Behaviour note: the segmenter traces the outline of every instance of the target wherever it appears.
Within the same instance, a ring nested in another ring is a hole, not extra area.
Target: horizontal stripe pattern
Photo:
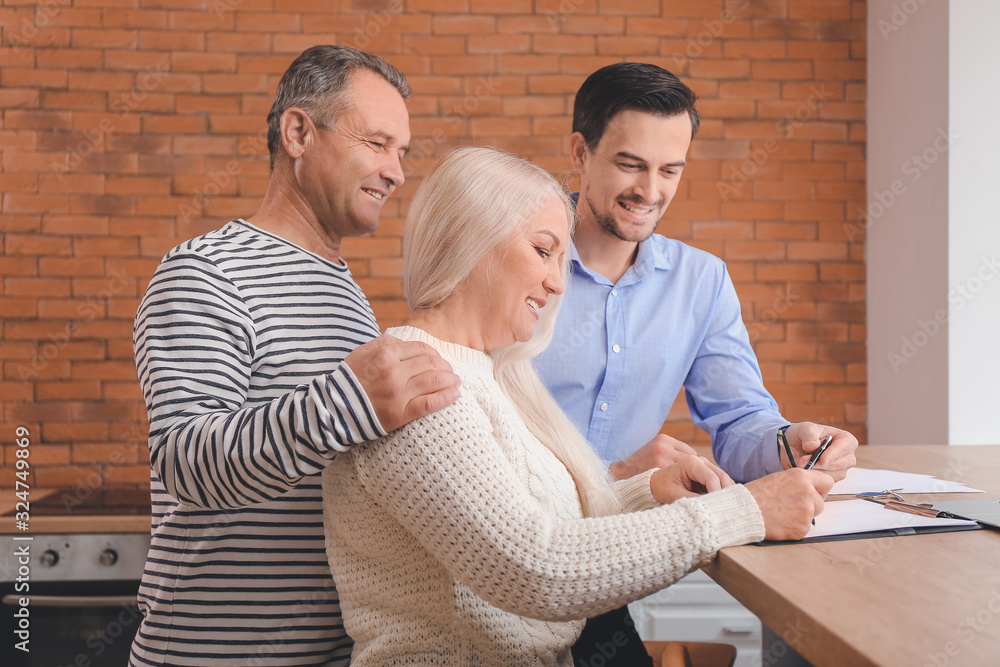
[[[320,474],[338,451],[385,434],[352,370],[340,363],[352,349],[380,334],[369,304],[348,270],[239,220],[175,248],[162,259],[137,313],[134,341],[137,367],[149,417],[153,524],[152,542],[139,594],[144,619],[132,650],[131,665],[267,666],[348,665],[352,645],[343,628],[337,593],[330,575],[324,545]]]

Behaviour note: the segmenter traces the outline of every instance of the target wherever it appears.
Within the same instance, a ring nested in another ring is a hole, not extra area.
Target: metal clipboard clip
[[[865,499],[876,500],[883,500],[887,501],[891,498],[896,501],[900,502],[904,502],[904,498],[898,493],[903,488],[898,488],[896,489],[884,490],[880,492],[861,492],[856,494],[857,497]]]
[[[879,492],[866,492],[855,494],[860,498],[872,502],[883,505],[885,508],[926,517],[943,518],[960,518],[946,511],[934,509],[932,503],[907,503],[897,492],[903,489],[896,489]]]

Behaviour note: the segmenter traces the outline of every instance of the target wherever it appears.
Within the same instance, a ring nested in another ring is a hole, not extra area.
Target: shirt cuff
[[[788,425],[788,421],[784,423],[767,430],[761,448],[761,463],[766,474],[783,471],[784,467],[782,465],[779,453],[779,446],[777,435],[779,428]]]
[[[387,435],[376,414],[373,405],[353,371],[348,364],[342,362],[337,368],[325,376],[323,391],[326,405],[329,410],[337,440],[346,447]]]
[[[700,496],[692,500],[704,505],[712,518],[719,541],[718,547],[721,548],[758,542],[764,539],[765,533],[764,519],[757,504],[752,495],[744,485],[738,484],[727,488]]]
[[[652,468],[627,479],[614,482],[623,512],[633,512],[652,508],[660,505],[653,496],[650,484],[651,476],[660,468]]]

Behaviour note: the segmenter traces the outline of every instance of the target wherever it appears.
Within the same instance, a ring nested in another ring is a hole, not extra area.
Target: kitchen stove
[[[93,667],[126,665],[130,646],[142,618],[135,601],[150,542],[149,523],[150,511],[149,490],[113,487],[93,489],[68,488],[51,491],[31,490],[29,532],[14,531],[13,510],[0,514],[0,540],[7,543],[0,550],[0,632],[16,640],[6,642],[0,649],[0,664],[22,667],[59,667],[66,665]],[[27,637],[29,652],[18,649],[22,637]]]

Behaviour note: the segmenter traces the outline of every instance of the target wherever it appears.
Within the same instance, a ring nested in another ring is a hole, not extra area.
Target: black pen
[[[828,435],[823,440],[820,445],[815,451],[808,462],[804,465],[804,470],[810,470],[815,466],[822,454],[826,451],[832,440],[833,436]]]
[[[826,451],[832,440],[832,436],[828,435],[822,441],[819,447],[814,452],[810,459],[803,468],[805,470],[812,470],[825,450]],[[815,517],[812,521],[812,525],[815,526]]]

